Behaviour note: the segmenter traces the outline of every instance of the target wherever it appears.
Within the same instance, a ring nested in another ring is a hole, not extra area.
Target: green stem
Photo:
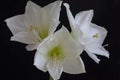
[[[49,80],[53,80],[53,79],[50,75]]]
[[[50,76],[49,76],[49,80],[55,80]]]

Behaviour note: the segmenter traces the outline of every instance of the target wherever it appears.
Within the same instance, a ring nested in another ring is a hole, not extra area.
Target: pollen
[[[93,34],[93,38],[98,38],[98,34],[97,32],[94,36]]]

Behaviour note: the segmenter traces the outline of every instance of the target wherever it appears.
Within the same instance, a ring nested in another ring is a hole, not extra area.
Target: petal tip
[[[3,21],[7,23],[8,19],[6,19]]]
[[[15,40],[13,35],[10,39],[10,41],[14,41]]]
[[[90,13],[94,13],[94,10],[92,9],[89,10]]]
[[[13,18],[13,17],[9,18],[8,18],[3,21],[7,23]]]
[[[57,1],[59,5],[60,7],[63,1],[59,0]]]
[[[34,7],[32,6],[37,5],[35,3],[30,0],[29,0],[26,5],[26,9],[29,8]]]
[[[26,3],[28,4],[32,4],[33,2],[30,0]]]
[[[70,8],[69,4],[67,3],[62,4],[68,9]]]
[[[96,60],[98,61],[94,61],[98,64],[100,63],[100,59]]]
[[[93,16],[94,12],[94,10],[92,9],[90,10],[88,10],[89,15]]]
[[[86,70],[84,68],[82,72],[81,70],[81,73],[86,73]]]
[[[107,58],[110,58],[109,51],[106,55]]]

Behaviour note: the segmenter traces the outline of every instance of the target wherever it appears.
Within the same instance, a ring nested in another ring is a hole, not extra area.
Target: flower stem
[[[50,75],[49,80],[53,80],[53,79]]]

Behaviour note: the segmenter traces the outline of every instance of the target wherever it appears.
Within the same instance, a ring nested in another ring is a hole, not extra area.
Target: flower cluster
[[[97,63],[99,63],[100,59],[99,60],[95,54],[104,56],[109,58],[109,54],[108,51],[103,48],[102,44],[107,34],[107,33],[106,29],[95,24],[91,22],[93,15],[93,10],[83,11],[76,14],[75,19],[70,11],[69,4],[65,3],[63,5],[65,6],[70,26],[72,31],[70,33],[63,25],[60,30],[56,31],[55,31],[60,22],[59,19],[62,1],[56,1],[47,5],[43,7],[41,7],[34,3],[30,1],[29,0],[25,9],[25,13],[24,14],[15,16],[11,18],[6,19],[5,21],[7,24],[13,35],[11,38],[12,41],[16,41],[27,44],[26,48],[29,52],[36,49],[36,53],[34,59],[34,65],[40,70],[44,71],[44,72],[48,71],[51,76],[54,80],[60,79],[61,73],[64,72],[72,74],[76,74],[85,73],[85,68],[82,60],[80,56],[84,50],[85,50],[90,57]]]

